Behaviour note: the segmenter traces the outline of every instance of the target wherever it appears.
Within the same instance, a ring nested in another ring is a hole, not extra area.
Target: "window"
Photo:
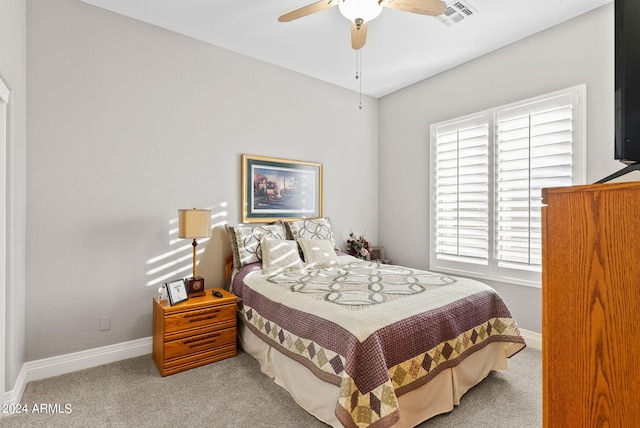
[[[583,118],[585,114],[585,84],[528,100],[441,123],[431,125],[431,180],[432,212],[431,269],[495,280],[539,286],[541,267],[541,189],[585,183],[585,143]]]

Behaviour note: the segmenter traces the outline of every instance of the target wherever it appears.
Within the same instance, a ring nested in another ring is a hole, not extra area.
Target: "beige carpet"
[[[309,428],[326,426],[300,408],[282,388],[260,372],[257,361],[241,351],[236,357],[163,378],[159,374],[150,356],[144,356],[29,383],[21,400],[29,413],[0,418],[0,427],[207,427],[302,427]],[[421,424],[419,428],[489,427],[494,428],[541,427],[541,352],[527,348],[509,360],[510,371],[495,372],[465,395],[460,405],[450,413],[438,416]],[[34,406],[48,413],[33,413]]]

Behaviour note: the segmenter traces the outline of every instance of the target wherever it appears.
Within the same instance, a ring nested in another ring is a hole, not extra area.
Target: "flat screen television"
[[[640,0],[615,0],[615,139],[614,158],[624,163],[627,167],[598,182],[600,183],[609,181],[627,174],[632,171],[640,170]]]

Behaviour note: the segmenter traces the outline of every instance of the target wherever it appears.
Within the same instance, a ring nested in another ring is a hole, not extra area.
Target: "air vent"
[[[459,0],[451,3],[442,15],[436,17],[447,26],[451,26],[460,22],[478,13],[468,2]]]

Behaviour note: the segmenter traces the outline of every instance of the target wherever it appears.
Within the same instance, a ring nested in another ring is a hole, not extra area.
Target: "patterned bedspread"
[[[260,263],[246,266],[233,278],[232,291],[240,298],[239,313],[245,324],[261,338],[282,352],[305,365],[320,378],[341,387],[335,414],[345,427],[389,427],[399,419],[398,396],[424,384],[443,370],[456,365],[467,356],[491,342],[503,342],[506,356],[510,357],[525,346],[516,324],[504,302],[492,288],[480,282],[397,266],[364,261],[348,256],[340,256],[341,266],[263,276]]]

